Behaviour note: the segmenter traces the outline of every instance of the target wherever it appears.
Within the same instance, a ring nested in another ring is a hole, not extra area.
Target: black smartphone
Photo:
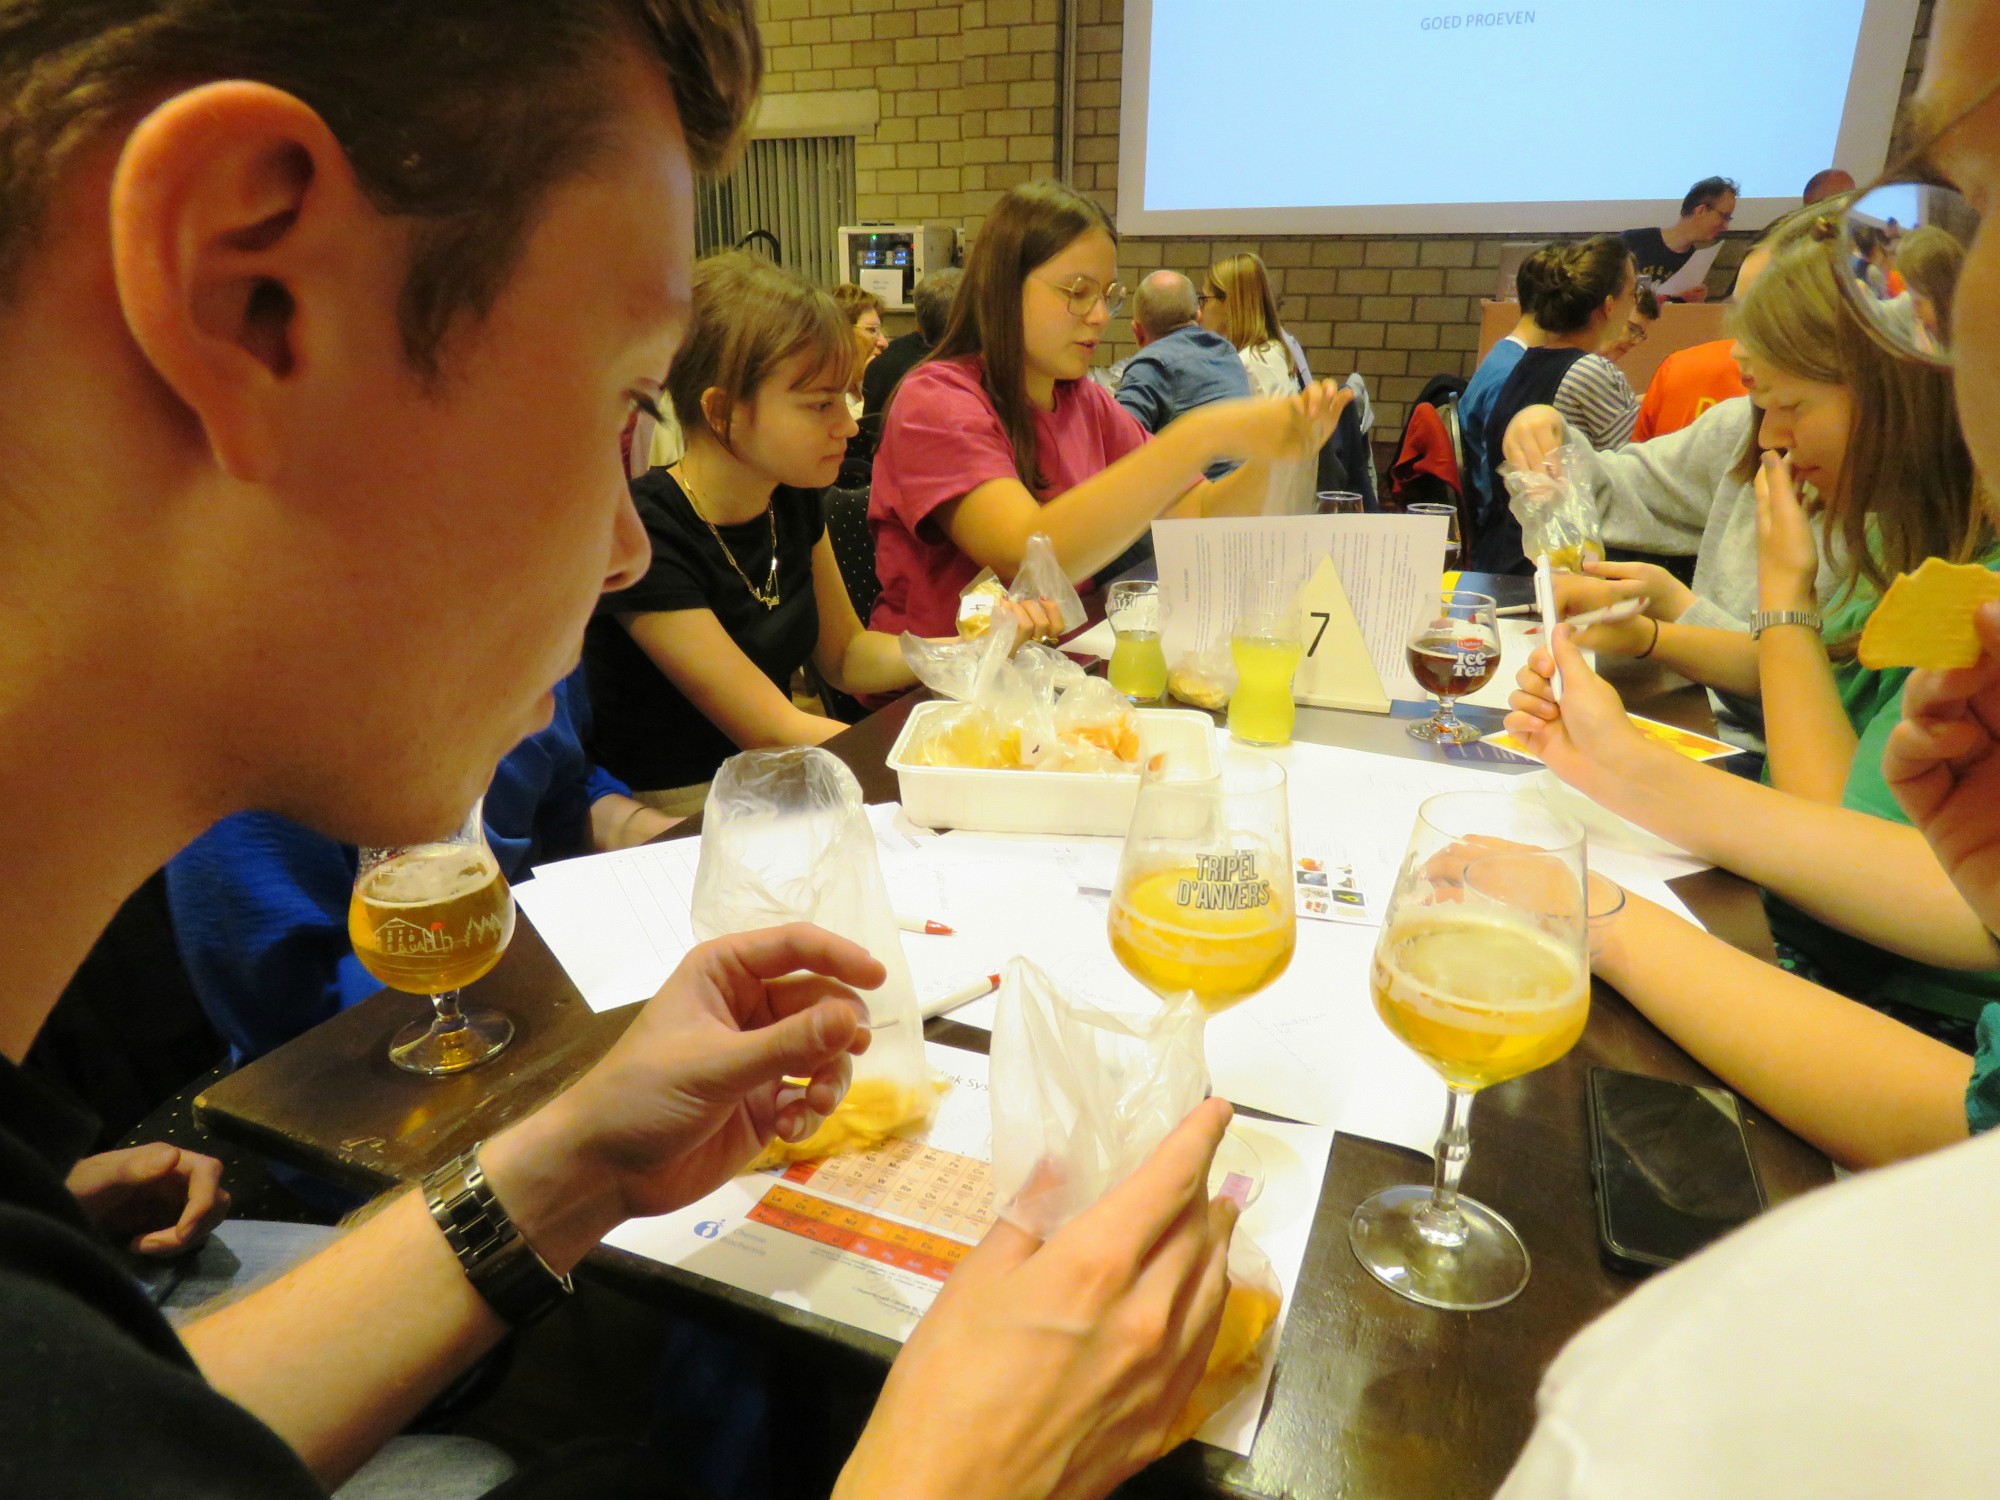
[[[1762,1211],[1767,1202],[1750,1153],[1737,1098],[1726,1089],[1697,1086],[1595,1066],[1588,1077],[1593,1183],[1602,1256],[1612,1268],[1640,1274],[1678,1262]]]

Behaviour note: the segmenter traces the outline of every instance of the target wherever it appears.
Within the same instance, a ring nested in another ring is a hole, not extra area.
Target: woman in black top
[[[867,631],[857,619],[823,528],[818,492],[834,479],[855,424],[844,399],[856,350],[850,326],[826,293],[755,255],[731,252],[701,261],[694,274],[690,330],[665,385],[687,441],[682,461],[634,481],[633,498],[653,543],[653,564],[638,584],[604,599],[587,633],[585,657],[596,725],[595,758],[637,789],[657,790],[701,783],[738,748],[821,743],[846,726],[794,705],[788,689],[794,672],[810,658],[831,686],[854,695],[893,692],[914,683],[894,635]]]
[[[1604,235],[1577,244],[1547,247],[1533,306],[1525,307],[1545,336],[1542,344],[1524,352],[1496,399],[1483,434],[1492,463],[1486,495],[1476,497],[1477,534],[1469,565],[1476,571],[1523,574],[1533,572],[1533,562],[1524,556],[1521,527],[1509,508],[1509,494],[1498,463],[1508,425],[1520,411],[1538,404],[1554,405],[1585,440],[1599,450],[1620,448],[1628,441],[1640,404],[1619,370],[1598,351],[1626,328],[1634,313],[1638,283],[1632,255],[1618,236]]]

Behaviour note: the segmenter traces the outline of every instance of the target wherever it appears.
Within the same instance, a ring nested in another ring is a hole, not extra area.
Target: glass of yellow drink
[[[1115,690],[1134,702],[1156,702],[1166,694],[1167,666],[1162,640],[1165,626],[1165,606],[1157,582],[1130,581],[1113,584],[1108,592],[1106,616],[1116,638],[1107,677]]]
[[[488,1060],[506,1046],[514,1031],[508,1017],[494,1010],[462,1010],[458,991],[495,967],[511,938],[516,920],[511,892],[484,835],[480,803],[476,803],[461,828],[446,839],[416,845],[362,849],[348,916],[349,935],[358,961],[387,987],[432,998],[434,1017],[411,1023],[392,1038],[389,1057],[399,1068],[432,1076],[456,1073]]]
[[[1249,745],[1276,746],[1291,742],[1296,712],[1291,683],[1304,653],[1294,583],[1282,580],[1247,579],[1229,645],[1239,680],[1230,701],[1227,722],[1232,736]]]
[[[1161,756],[1146,766],[1113,892],[1108,927],[1110,946],[1121,966],[1170,1008],[1193,1007],[1205,1019],[1258,993],[1280,977],[1291,963],[1296,941],[1285,772],[1271,760],[1242,751],[1224,751],[1215,764]],[[1253,1193],[1265,1174],[1253,1148],[1232,1135],[1215,1158],[1219,1178],[1240,1177]]]
[[[1350,1222],[1350,1244],[1361,1263],[1390,1289],[1426,1305],[1463,1312],[1499,1306],[1517,1295],[1529,1279],[1529,1254],[1507,1219],[1457,1190],[1469,1153],[1469,1116],[1476,1091],[1541,1068],[1568,1053],[1586,1027],[1589,1003],[1588,923],[1593,904],[1586,879],[1584,833],[1573,821],[1497,793],[1467,792],[1432,797],[1422,804],[1373,959],[1370,986],[1376,1010],[1391,1031],[1446,1081],[1450,1100],[1431,1184],[1389,1187],[1360,1204]]]

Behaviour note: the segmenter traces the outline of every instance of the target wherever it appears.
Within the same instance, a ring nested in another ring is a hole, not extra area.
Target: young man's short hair
[[[694,165],[712,171],[727,158],[755,99],[763,63],[752,0],[221,0],[0,0],[0,257],[0,300],[11,295],[61,176],[79,148],[160,93],[222,79],[254,80],[291,93],[320,114],[343,146],[365,191],[383,213],[417,220],[399,314],[406,356],[427,377],[437,374],[440,347],[457,318],[489,311],[513,268],[549,190],[581,169],[597,145],[612,99],[602,83],[619,38],[628,37],[655,56],[668,76]]]

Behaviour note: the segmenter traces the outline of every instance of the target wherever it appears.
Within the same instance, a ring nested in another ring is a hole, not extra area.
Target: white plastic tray
[[[1139,774],[1108,775],[1018,770],[965,769],[912,765],[904,760],[907,743],[936,715],[959,707],[954,703],[933,702],[920,705],[911,713],[886,762],[897,773],[902,809],[913,822],[930,828],[1023,833],[1122,836],[1128,828],[1137,797]],[[1208,714],[1194,710],[1140,709],[1141,756],[1162,751],[1189,752],[1214,760],[1214,724]]]

